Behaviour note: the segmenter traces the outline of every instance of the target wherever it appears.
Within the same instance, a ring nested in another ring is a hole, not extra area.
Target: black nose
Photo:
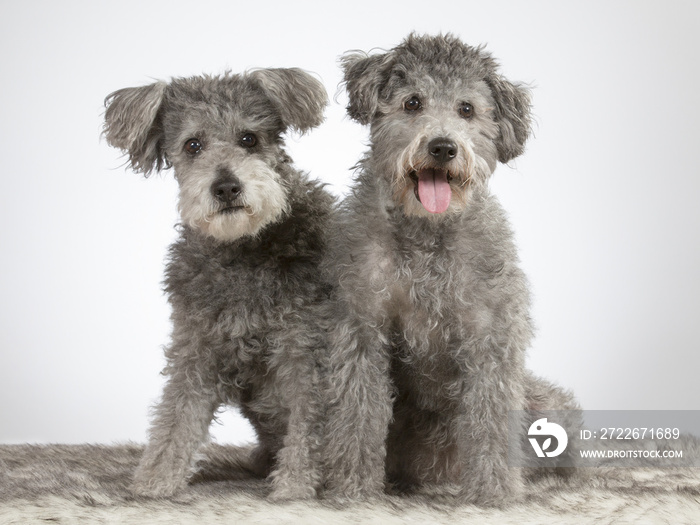
[[[434,157],[439,163],[446,163],[452,160],[458,154],[458,147],[452,140],[442,137],[434,139],[428,144],[428,148],[430,155]]]
[[[214,182],[211,187],[211,193],[215,199],[224,204],[232,204],[240,195],[242,191],[242,186],[240,182],[236,177],[231,175],[229,176],[221,177]]]

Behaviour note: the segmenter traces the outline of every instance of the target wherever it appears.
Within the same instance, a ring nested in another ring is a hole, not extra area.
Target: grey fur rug
[[[526,525],[547,523],[564,524],[700,524],[700,468],[670,469],[655,468],[633,469],[591,468],[588,472],[567,481],[556,477],[546,477],[528,483],[526,502],[507,509],[483,509],[467,505],[456,506],[427,497],[387,497],[378,502],[343,506],[322,501],[273,504],[265,500],[266,482],[233,476],[241,449],[212,445],[206,450],[207,464],[185,493],[168,500],[147,500],[133,497],[128,490],[129,481],[143,448],[135,445],[105,446],[50,446],[0,445],[0,525],[45,523],[74,524],[272,524],[298,523],[303,524],[479,524],[485,523]]]

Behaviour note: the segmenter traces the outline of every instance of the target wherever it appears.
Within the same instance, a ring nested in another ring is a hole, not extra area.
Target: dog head
[[[498,74],[496,61],[481,48],[467,46],[451,35],[432,37],[412,34],[400,45],[386,53],[369,55],[353,51],[341,57],[345,85],[349,95],[348,113],[354,120],[371,126],[373,172],[387,176],[391,182],[393,198],[407,214],[429,216],[459,212],[466,206],[473,189],[486,184],[498,161],[505,163],[521,154],[530,131],[530,97],[527,89],[508,81]]]
[[[239,75],[228,74],[220,77],[201,76],[180,79],[116,91],[106,98],[104,134],[109,144],[121,149],[128,155],[131,168],[148,176],[151,172],[172,167],[180,187],[179,210],[183,223],[224,243],[258,233],[262,228],[280,218],[287,209],[288,184],[279,168],[290,161],[283,149],[282,135],[289,127],[303,133],[322,122],[327,95],[321,83],[300,69],[262,69]]]

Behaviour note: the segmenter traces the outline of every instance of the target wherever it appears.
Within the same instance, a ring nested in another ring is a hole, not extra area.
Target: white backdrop
[[[700,198],[699,4],[692,1],[477,2],[467,1],[242,2],[230,1],[12,2],[1,0],[0,165],[0,443],[145,441],[149,408],[161,390],[162,347],[169,335],[169,311],[161,286],[165,253],[176,232],[176,185],[170,173],[146,179],[124,169],[124,158],[100,139],[103,98],[113,90],[171,77],[259,67],[298,66],[318,74],[333,97],[341,80],[336,58],[346,50],[393,47],[409,32],[453,32],[470,44],[487,43],[508,78],[528,82],[534,89],[535,132],[524,155],[509,166],[500,166],[491,182],[514,223],[524,269],[531,279],[538,336],[529,354],[529,365],[538,373],[573,389],[587,409],[700,409],[700,335]],[[288,149],[299,167],[328,182],[341,196],[347,189],[352,167],[366,146],[366,130],[344,117],[345,95],[341,92],[328,110],[325,125],[303,137],[289,137]],[[229,410],[212,432],[218,441],[239,442],[253,439],[248,425]]]

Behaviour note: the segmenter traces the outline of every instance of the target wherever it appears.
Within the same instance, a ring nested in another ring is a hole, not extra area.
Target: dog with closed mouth
[[[134,492],[148,496],[169,496],[183,489],[195,470],[198,450],[205,441],[214,414],[223,404],[239,407],[255,429],[259,443],[245,467],[257,476],[271,476],[271,499],[313,498],[321,483],[320,452],[323,407],[319,385],[322,356],[327,346],[324,319],[329,290],[319,275],[319,266],[324,249],[327,224],[333,210],[333,198],[317,183],[295,168],[284,148],[283,134],[289,129],[305,132],[321,123],[328,97],[321,83],[305,71],[293,69],[261,69],[245,73],[184,78],[116,91],[107,97],[104,133],[109,144],[126,152],[131,168],[145,174],[172,166],[179,185],[180,236],[170,249],[164,284],[172,307],[173,337],[166,350],[166,384],[152,421],[150,440],[134,478]]]

